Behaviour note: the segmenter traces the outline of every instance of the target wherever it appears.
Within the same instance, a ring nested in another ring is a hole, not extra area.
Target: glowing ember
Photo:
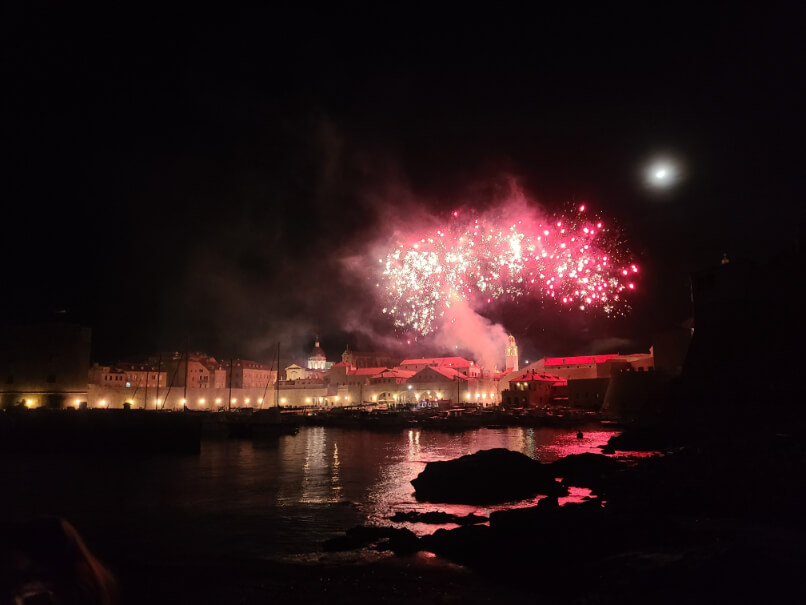
[[[382,276],[378,286],[385,291],[386,305],[382,312],[393,317],[396,327],[425,335],[436,330],[443,319],[449,319],[451,306],[465,301],[474,307],[497,300],[509,300],[523,296],[533,296],[554,302],[564,308],[603,312],[608,315],[621,314],[629,309],[623,293],[635,289],[634,278],[639,269],[622,249],[618,234],[583,205],[545,221],[524,217],[518,220],[496,218],[491,213],[475,218],[454,211],[449,225],[409,239],[379,259]]]

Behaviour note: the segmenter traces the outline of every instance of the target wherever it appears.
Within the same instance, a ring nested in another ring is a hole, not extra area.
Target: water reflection
[[[550,463],[566,455],[588,452],[600,454],[601,448],[615,432],[602,430],[597,426],[583,428],[583,439],[577,438],[576,432],[562,429],[508,428],[500,429],[485,429],[457,434],[411,430],[406,432],[405,451],[396,454],[393,446],[375,481],[367,487],[366,496],[360,500],[361,508],[370,524],[390,524],[389,518],[397,512],[430,512],[441,511],[462,516],[472,513],[486,516],[494,510],[534,505],[541,497],[502,505],[482,507],[467,505],[417,502],[410,482],[423,470],[427,462],[452,459],[481,450],[502,447],[523,453],[543,463]],[[455,527],[451,525],[441,526],[407,523],[402,525],[420,534],[429,533],[440,527]],[[564,501],[579,501],[590,494],[590,490],[574,488]],[[335,434],[333,438],[349,438],[349,436]]]
[[[489,514],[493,507],[432,504],[416,502],[410,482],[430,461],[447,460],[484,449],[506,447],[547,463],[570,453],[595,452],[615,433],[594,426],[583,428],[584,437],[577,440],[575,432],[557,429],[510,428],[451,433],[415,429],[386,433],[314,427],[304,428],[295,436],[285,436],[263,445],[245,441],[205,441],[199,456],[115,460],[35,457],[0,460],[0,481],[9,497],[0,499],[0,514],[9,519],[22,514],[51,513],[66,517],[95,545],[105,545],[138,556],[194,556],[234,554],[241,556],[272,556],[318,551],[323,541],[358,523],[389,524],[388,518],[398,511],[442,511],[458,514]],[[410,524],[417,533],[432,533],[437,527]],[[533,504],[535,500],[514,503],[517,507]],[[581,498],[586,494],[576,490],[572,497]]]
[[[409,446],[408,451],[408,460],[412,462],[415,461],[419,461],[421,449],[420,444],[420,438],[421,430],[408,430],[408,442]]]
[[[341,501],[342,489],[339,482],[340,480],[340,465],[338,447],[338,443],[333,443],[333,451],[331,479],[331,502],[337,502]]]

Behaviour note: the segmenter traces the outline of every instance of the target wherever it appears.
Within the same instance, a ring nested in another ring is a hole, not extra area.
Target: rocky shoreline
[[[463,566],[493,582],[501,582],[552,600],[579,603],[654,603],[775,602],[804,593],[799,572],[806,559],[806,527],[800,510],[806,494],[806,448],[795,433],[753,432],[751,426],[723,423],[718,437],[669,439],[660,429],[640,430],[612,439],[607,451],[676,442],[659,454],[628,465],[603,455],[587,454],[565,457],[551,464],[521,461],[514,463],[515,452],[490,450],[448,462],[431,463],[413,483],[418,497],[433,502],[508,502],[530,494],[548,494],[536,506],[492,512],[488,524],[468,523],[420,537],[402,527],[355,528],[323,545],[329,551],[362,548],[391,551],[402,556],[424,551]],[[582,502],[560,505],[557,496],[572,485],[590,488],[593,496]],[[750,449],[740,435],[753,440]],[[403,513],[393,523],[410,519]]]

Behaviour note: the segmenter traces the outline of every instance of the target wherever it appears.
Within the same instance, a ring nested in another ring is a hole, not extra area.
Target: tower
[[[513,335],[509,335],[508,340],[508,344],[506,348],[506,357],[505,372],[517,371],[519,369],[518,364],[518,349]]]
[[[322,370],[327,369],[326,355],[322,349],[321,349],[318,337],[317,338],[314,347],[308,359],[308,369]]]

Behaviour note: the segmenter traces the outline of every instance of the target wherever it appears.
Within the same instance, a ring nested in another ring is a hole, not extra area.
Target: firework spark
[[[530,296],[554,302],[564,308],[582,311],[598,311],[608,315],[621,314],[630,309],[624,296],[635,288],[634,278],[638,268],[623,250],[617,230],[606,226],[602,219],[591,215],[583,204],[567,212],[542,221],[525,215],[519,220],[503,220],[500,213],[487,213],[479,217],[464,218],[464,213],[453,212],[447,225],[401,242],[383,258],[378,258],[382,276],[377,286],[382,289],[386,303],[383,312],[391,316],[398,328],[426,335],[436,330],[441,322],[450,320],[451,307],[465,302],[476,308],[495,301]]]

